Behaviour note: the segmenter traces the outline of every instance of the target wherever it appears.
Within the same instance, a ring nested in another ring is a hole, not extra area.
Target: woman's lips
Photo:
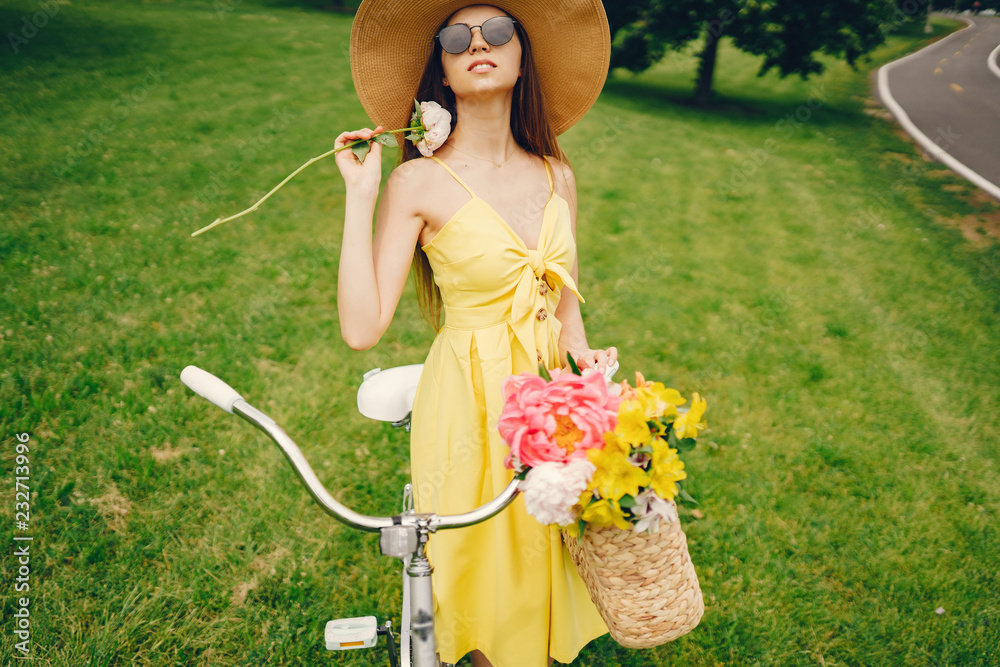
[[[481,66],[480,71],[488,71],[488,69],[492,69],[496,68],[496,64],[489,60],[482,59],[474,62],[469,66],[468,71],[472,71],[478,67],[482,65],[488,65],[488,68],[482,67]]]

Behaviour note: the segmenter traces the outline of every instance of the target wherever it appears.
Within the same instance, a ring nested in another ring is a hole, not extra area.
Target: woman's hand
[[[348,190],[357,188],[377,191],[381,180],[381,161],[382,145],[377,142],[372,142],[370,151],[363,163],[359,160],[352,150],[344,150],[336,153],[335,158]],[[334,148],[341,148],[357,140],[370,139],[384,130],[380,125],[374,130],[367,128],[355,131],[344,132],[337,137]]]
[[[618,357],[618,352],[616,347],[610,347],[605,350],[597,349],[599,350],[588,349],[580,351],[573,351],[572,355],[578,366],[582,370],[586,368],[592,368],[601,373],[604,373],[610,365],[614,364]]]

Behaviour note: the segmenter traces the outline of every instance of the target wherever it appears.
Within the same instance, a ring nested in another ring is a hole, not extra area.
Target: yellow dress
[[[501,382],[512,373],[537,372],[539,359],[551,368],[558,364],[558,340],[561,326],[554,314],[564,287],[579,297],[571,272],[576,256],[568,203],[554,192],[551,167],[545,159],[550,195],[544,206],[538,249],[529,249],[492,207],[474,193],[444,162],[434,157],[472,196],[424,248],[444,303],[444,324],[428,354],[414,401],[411,437],[412,473],[417,511],[454,514],[468,511],[494,498],[513,478],[503,461],[509,452],[496,427],[503,405]],[[430,540],[429,558],[434,568],[436,642],[443,662],[456,662],[473,648],[482,651],[495,667],[546,667],[549,655],[563,663],[571,662],[586,643],[608,631],[555,528],[543,526],[527,513],[520,496],[503,513],[478,526],[438,532]]]

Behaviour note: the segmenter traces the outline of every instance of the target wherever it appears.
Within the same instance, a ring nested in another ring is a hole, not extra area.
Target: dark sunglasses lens
[[[455,24],[444,28],[438,33],[438,38],[443,50],[451,54],[456,54],[465,51],[471,43],[471,30],[467,25],[461,24]]]
[[[481,28],[484,39],[492,46],[500,46],[510,41],[514,33],[514,28],[512,19],[508,17],[494,17],[484,22]]]
[[[453,54],[463,53],[470,45],[472,40],[472,29],[464,24],[455,24],[443,28],[438,35],[438,39],[444,51]],[[514,21],[509,17],[494,17],[484,22],[480,28],[484,41],[493,46],[500,46],[506,44],[512,39],[514,32]]]

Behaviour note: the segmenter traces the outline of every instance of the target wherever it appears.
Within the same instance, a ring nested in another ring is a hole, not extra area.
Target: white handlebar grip
[[[233,406],[236,401],[242,399],[242,396],[226,383],[212,374],[193,365],[189,365],[181,371],[180,379],[186,386],[199,395],[229,413],[233,413]]]

